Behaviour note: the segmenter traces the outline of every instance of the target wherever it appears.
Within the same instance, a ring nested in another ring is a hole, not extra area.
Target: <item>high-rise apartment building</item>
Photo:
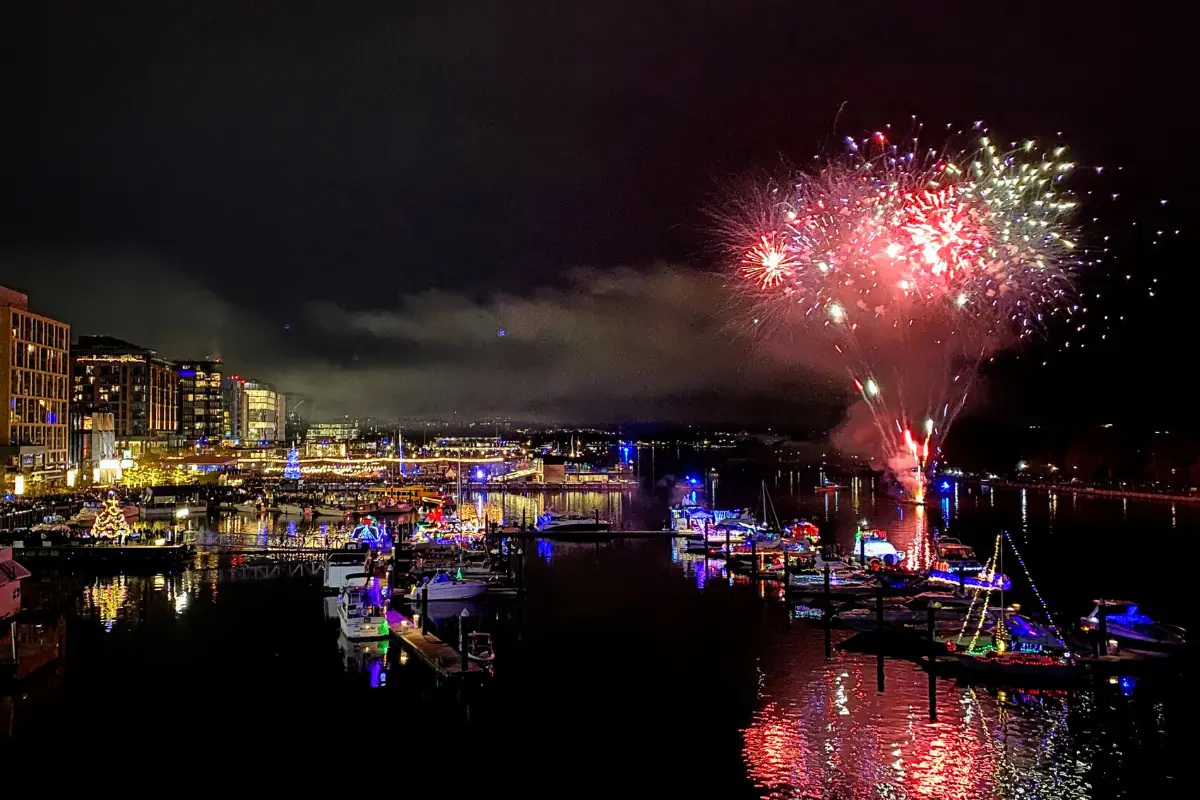
[[[270,444],[285,441],[286,403],[283,393],[278,392],[271,384],[233,375],[223,381],[223,394],[227,437],[239,440],[243,444]]]
[[[178,377],[172,364],[149,349],[107,336],[81,336],[77,345],[70,350],[73,365],[72,384],[72,402],[80,413],[97,412],[114,414],[115,439],[126,447],[140,451],[143,446],[164,443],[178,434]]]
[[[181,436],[189,443],[207,443],[221,441],[225,434],[222,392],[222,365],[219,359],[181,362],[176,363],[178,379],[178,417]]]
[[[0,441],[0,453],[7,491],[14,487],[16,474],[22,476],[22,482],[65,479],[67,462],[70,327],[66,324],[29,311],[28,296],[0,285]]]

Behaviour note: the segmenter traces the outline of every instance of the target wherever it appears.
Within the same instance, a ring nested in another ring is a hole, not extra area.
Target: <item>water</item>
[[[498,656],[491,684],[465,698],[433,684],[424,666],[402,657],[399,646],[346,645],[326,618],[320,588],[314,581],[230,582],[205,559],[176,574],[110,576],[68,575],[30,585],[28,595],[56,588],[72,599],[65,624],[65,654],[54,668],[30,682],[26,696],[0,706],[0,726],[10,747],[37,751],[66,732],[143,751],[158,741],[174,751],[254,754],[272,759],[309,752],[316,763],[364,749],[411,761],[444,781],[478,780],[539,795],[599,789],[641,794],[665,789],[675,796],[834,798],[1076,798],[1172,796],[1180,793],[1185,691],[1176,680],[1105,683],[1075,692],[996,692],[937,681],[939,721],[928,721],[925,673],[909,662],[887,661],[885,692],[877,693],[874,658],[837,651],[825,661],[821,629],[799,622],[785,627],[782,607],[710,562],[710,573],[666,539],[590,544],[540,542],[527,560],[528,598],[469,603],[474,626],[494,633]],[[1200,508],[961,487],[927,509],[897,508],[864,488],[834,497],[812,496],[810,478],[769,475],[770,492],[781,516],[805,515],[847,546],[861,517],[892,530],[897,546],[919,558],[925,535],[937,526],[986,551],[999,530],[1010,530],[1046,601],[1064,619],[1080,615],[1097,592],[1140,600],[1155,613],[1185,624],[1182,583],[1157,571],[1183,537],[1200,532]],[[547,505],[591,511],[639,528],[663,517],[663,507],[634,495],[582,495],[553,499],[511,495],[481,499],[484,510],[530,513]],[[720,489],[722,502],[752,504],[759,493],[754,481]],[[1036,608],[1037,600],[1018,565],[1005,561],[1018,598]],[[445,637],[453,640],[457,605],[435,613]],[[318,535],[320,526],[292,525],[291,536]],[[262,535],[289,537],[286,521]],[[247,524],[239,518],[221,523],[228,531]]]

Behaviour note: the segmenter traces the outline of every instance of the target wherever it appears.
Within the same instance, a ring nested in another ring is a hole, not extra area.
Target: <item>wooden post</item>
[[[1101,598],[1099,602],[1098,617],[1098,633],[1099,637],[1098,650],[1098,655],[1103,656],[1108,654],[1107,615],[1106,599]]]
[[[884,595],[883,583],[880,581],[877,588],[876,608],[877,636],[878,640],[877,644],[878,648],[877,663],[877,684],[878,692],[884,693],[884,658],[882,645],[883,633]]]
[[[959,579],[959,595],[965,595],[965,572],[960,568],[958,575]]]
[[[934,603],[930,601],[927,607],[927,629],[930,645],[928,660],[928,692],[929,714],[930,721],[936,721],[937,717],[936,702],[936,678],[935,674],[937,654],[936,632],[935,623],[936,611]]]
[[[752,538],[751,541],[752,569],[753,576],[757,579],[759,572],[757,544],[756,539]]]
[[[824,566],[824,591],[823,595],[824,605],[823,611],[824,631],[824,642],[825,656],[828,661],[832,656],[831,630],[832,624],[831,577],[830,565],[827,562]]]
[[[464,675],[468,672],[469,662],[468,649],[467,645],[468,641],[468,629],[469,625],[468,612],[465,607],[461,612],[459,618],[459,631],[461,662],[461,669]]]
[[[727,570],[732,556],[730,534],[730,528],[727,526],[725,530],[726,558],[726,564]]]
[[[523,568],[524,542],[521,541],[516,552],[516,571],[518,594],[524,594],[523,577]]]
[[[421,629],[423,635],[428,632],[428,620],[429,619],[428,606],[429,601],[428,594],[428,585],[422,586],[421,611]]]

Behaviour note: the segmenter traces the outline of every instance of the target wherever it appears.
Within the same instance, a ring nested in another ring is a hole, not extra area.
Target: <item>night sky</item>
[[[1128,318],[1120,330],[1082,355],[1039,344],[995,367],[974,414],[1019,413],[1032,419],[1186,417],[1196,343],[1189,309],[1198,289],[1186,224],[1197,167],[1189,154],[1192,44],[1183,21],[1153,14],[1152,4],[1018,3],[592,2],[461,2],[372,4],[261,0],[254,3],[46,2],[28,9],[36,18],[9,31],[4,82],[9,133],[4,178],[11,205],[1,221],[0,282],[30,292],[34,309],[71,322],[76,333],[108,333],[183,359],[218,353],[235,369],[314,396],[318,414],[459,415],[505,414],[535,420],[640,420],[827,425],[836,420],[845,380],[824,374],[802,336],[791,351],[761,350],[742,334],[705,233],[704,207],[724,178],[786,158],[802,161],[838,138],[919,117],[930,125],[983,119],[1004,137],[1064,137],[1082,163],[1109,166],[1105,181],[1124,203],[1109,221],[1127,247],[1114,271],[1136,277],[1109,298]],[[1174,245],[1154,247],[1122,226],[1141,217],[1145,226],[1185,228]]]

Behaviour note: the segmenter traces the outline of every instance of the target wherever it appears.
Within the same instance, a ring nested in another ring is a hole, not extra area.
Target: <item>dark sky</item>
[[[1189,157],[1191,48],[1183,21],[1154,12],[1154,4],[1014,3],[600,2],[329,3],[324,0],[106,3],[44,1],[31,8],[32,24],[8,31],[6,188],[14,207],[2,217],[0,281],[30,292],[35,308],[70,321],[77,332],[121,335],[179,358],[218,353],[234,368],[316,396],[320,414],[504,413],[544,419],[664,419],[747,422],[828,419],[837,380],[816,377],[804,340],[791,353],[763,352],[740,336],[706,242],[702,213],[718,180],[755,166],[811,156],[833,132],[857,134],[916,115],[930,123],[981,119],[1011,138],[1063,134],[1083,162],[1123,167],[1112,187],[1158,215],[1158,197],[1181,198],[1196,176]],[[1098,356],[1061,358],[1049,379],[1019,365],[1005,368],[1002,398],[1032,415],[1144,413],[1145,400],[1104,393],[1115,365],[1137,386],[1156,379],[1174,356],[1153,348],[1185,346],[1192,328],[1177,318],[1197,289],[1193,269],[1131,248],[1131,269],[1175,284],[1164,305],[1146,309],[1141,288],[1129,296],[1129,329]],[[1156,405],[1162,414],[1184,414],[1185,405],[1170,398]]]

